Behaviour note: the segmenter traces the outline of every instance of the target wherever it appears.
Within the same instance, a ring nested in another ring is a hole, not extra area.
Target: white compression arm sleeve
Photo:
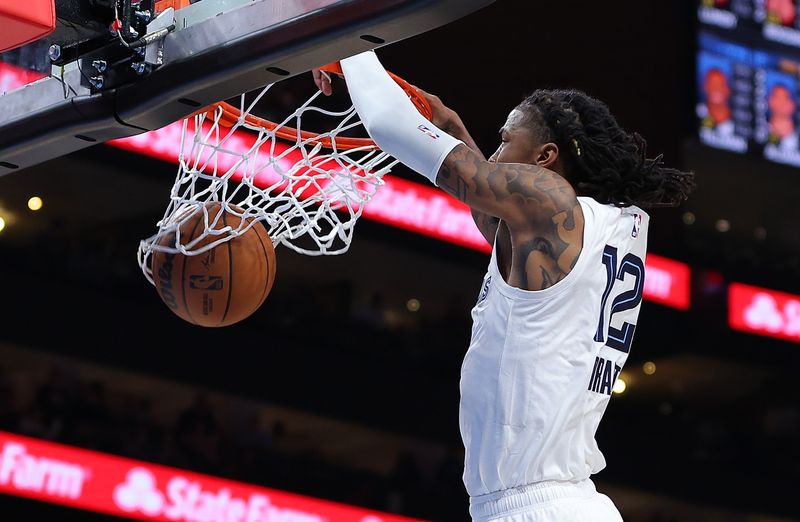
[[[459,144],[463,143],[439,129],[419,113],[400,86],[386,73],[374,52],[369,51],[340,61],[352,101],[368,133],[380,148],[394,157],[435,184],[437,174],[446,156]]]

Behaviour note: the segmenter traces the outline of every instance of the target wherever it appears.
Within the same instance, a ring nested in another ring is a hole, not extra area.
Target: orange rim
[[[333,139],[329,137],[320,137],[319,133],[301,130],[290,127],[282,127],[271,121],[249,114],[245,118],[245,122],[249,125],[262,128],[269,132],[275,131],[276,136],[288,141],[297,141],[298,133],[302,141],[318,142],[327,149],[333,149]],[[395,81],[408,95],[413,104],[422,115],[430,120],[432,116],[432,110],[429,103],[419,91],[409,83],[393,73],[388,73]],[[239,121],[241,116],[241,111],[232,105],[225,102],[218,102],[194,114],[213,113],[219,109],[223,110],[219,121],[222,126],[231,127]],[[337,150],[351,150],[356,148],[377,149],[375,142],[369,138],[336,137],[335,141]],[[320,68],[321,70],[339,75],[343,75],[340,64],[337,62]]]

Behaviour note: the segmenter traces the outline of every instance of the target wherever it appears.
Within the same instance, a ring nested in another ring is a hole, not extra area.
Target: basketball
[[[272,241],[263,225],[257,221],[244,233],[205,252],[195,255],[174,254],[154,251],[152,257],[152,272],[157,292],[166,305],[181,318],[196,325],[208,327],[228,326],[243,320],[253,314],[263,303],[273,284],[276,272],[276,259]],[[239,228],[244,219],[226,210],[217,202],[209,202],[204,204],[208,212],[209,230],[219,230],[229,226]],[[180,225],[181,244],[185,245],[204,234],[205,224],[203,209],[198,209]],[[222,236],[210,234],[200,240],[193,251],[217,240]],[[160,238],[157,245],[174,247],[175,233]],[[228,205],[233,212],[243,212],[233,205]],[[254,218],[249,218],[242,228],[246,228]],[[218,212],[224,213],[215,223]]]

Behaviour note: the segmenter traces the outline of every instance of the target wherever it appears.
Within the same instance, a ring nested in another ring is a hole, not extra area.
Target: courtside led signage
[[[645,269],[644,298],[662,304],[684,310],[690,307],[690,267],[686,264],[651,254],[646,256]]]
[[[6,433],[0,431],[0,493],[8,494],[136,520],[170,522],[412,522],[413,519],[363,509],[199,474]]]
[[[756,334],[784,339],[800,343],[800,296],[732,282],[729,287],[728,301],[728,308],[729,324],[733,329]]]

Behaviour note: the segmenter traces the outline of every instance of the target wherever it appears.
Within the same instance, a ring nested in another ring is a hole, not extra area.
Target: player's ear
[[[541,145],[536,153],[535,163],[542,167],[551,169],[559,157],[559,151],[558,146],[554,143],[551,142]]]

